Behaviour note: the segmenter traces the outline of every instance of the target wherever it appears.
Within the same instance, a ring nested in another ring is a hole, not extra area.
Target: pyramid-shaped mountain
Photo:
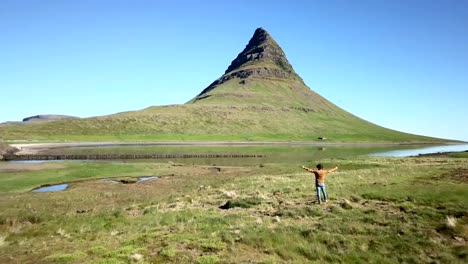
[[[329,141],[354,142],[418,142],[441,141],[436,139],[403,133],[381,127],[354,116],[333,104],[307,87],[288,61],[282,49],[265,29],[258,28],[245,48],[232,62],[223,75],[212,83],[186,104],[150,107],[142,110],[97,117],[67,120],[24,126],[0,126],[0,138],[8,140],[33,139],[37,140],[128,141],[150,141],[167,140],[188,141],[192,140],[267,141],[315,141],[326,137]]]
[[[206,104],[227,103],[263,105],[282,107],[299,107],[306,108],[312,111],[336,112],[339,109],[324,98],[314,92],[306,86],[300,76],[296,73],[286,57],[282,49],[266,30],[262,28],[258,28],[245,48],[231,63],[223,75],[212,83],[193,99],[189,103],[199,104],[200,103]]]

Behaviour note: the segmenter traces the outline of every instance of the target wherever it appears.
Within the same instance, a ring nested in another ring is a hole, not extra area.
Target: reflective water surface
[[[155,176],[151,176],[149,177],[139,177],[139,181],[137,182],[142,182],[154,179],[156,179],[159,177]]]
[[[68,184],[57,184],[59,185],[54,185],[42,187],[35,189],[31,192],[48,192],[61,191],[65,190],[68,186]]]
[[[159,177],[155,176],[150,176],[146,177],[138,177],[138,181],[134,182],[135,183],[148,181],[153,179],[157,179]],[[106,179],[102,179],[102,181],[116,183],[122,183],[121,181],[113,179],[107,178]]]
[[[173,162],[186,164],[209,165],[230,165],[235,166],[256,165],[264,163],[290,162],[303,162],[329,158],[346,158],[356,156],[402,157],[415,156],[422,154],[444,152],[456,152],[468,150],[468,144],[454,144],[433,146],[423,145],[387,145],[358,144],[354,145],[295,146],[237,146],[233,147],[219,146],[199,147],[195,149],[187,147],[172,146],[163,148],[147,147],[141,147],[136,150],[132,147],[120,147],[115,151],[132,153],[132,151],[137,151],[134,153],[193,154],[237,154],[241,153],[262,155],[262,157],[250,158],[171,158],[150,160],[155,162]],[[72,162],[96,162],[96,160],[29,160],[27,161],[7,161],[11,163],[36,163],[59,162],[69,161]],[[149,160],[144,160],[132,159],[131,162],[148,162]],[[101,162],[109,162],[110,160],[104,160]],[[100,151],[95,148],[91,151]]]
[[[468,151],[468,144],[463,144],[459,145],[450,145],[436,146],[426,147],[414,149],[395,150],[384,152],[370,154],[370,156],[391,157],[403,157],[416,156],[420,154],[440,153],[447,152],[457,152]]]

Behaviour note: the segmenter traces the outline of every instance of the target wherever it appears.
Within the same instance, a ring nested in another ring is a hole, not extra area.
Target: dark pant
[[[316,190],[317,194],[318,202],[321,203],[321,192],[322,192],[324,197],[324,201],[327,201],[327,197],[328,198],[326,193],[325,184],[323,183],[316,183]]]

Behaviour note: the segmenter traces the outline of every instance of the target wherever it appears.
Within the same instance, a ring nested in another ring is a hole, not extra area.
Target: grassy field
[[[195,102],[191,101],[183,105],[156,106],[137,111],[132,111],[103,116],[88,118],[64,120],[39,124],[0,126],[0,139],[7,141],[202,141],[320,141],[318,137],[326,137],[329,142],[443,142],[448,140],[439,139],[404,133],[381,127],[361,119],[337,107],[305,86],[302,82],[254,78],[249,80],[248,88],[239,84],[237,79],[230,80],[210,92],[208,98]]]
[[[342,157],[301,155],[302,150],[291,150],[290,154],[297,152],[296,158],[246,161],[204,161],[196,163],[192,161],[75,162],[27,164],[0,163],[0,263],[299,263],[321,262],[335,263],[415,263],[427,262],[442,263],[465,263],[468,259],[468,170],[466,157],[372,158],[364,156]],[[311,165],[312,159],[329,167],[337,165],[340,169],[329,176],[326,186],[331,200],[325,205],[316,205],[311,175],[300,169],[300,165]],[[100,178],[122,178],[158,175],[159,179],[133,184],[106,182]],[[68,182],[70,187],[63,192],[31,193],[30,190],[41,185]],[[267,151],[270,156],[281,150],[271,149]],[[231,209],[219,209],[222,204]]]
[[[185,105],[148,108],[144,110],[92,118],[66,120],[34,125],[14,126],[6,126],[0,127],[0,138],[6,141],[25,140],[54,141],[202,141],[319,141],[317,137],[327,137],[329,142],[431,142],[444,140],[408,134],[386,129],[364,121],[348,114],[343,111],[338,114],[330,115],[318,112],[306,112],[300,109],[266,106],[242,106],[200,105]]]
[[[466,151],[464,152],[460,152],[452,153],[448,154],[449,157],[460,158],[468,158],[468,152]]]

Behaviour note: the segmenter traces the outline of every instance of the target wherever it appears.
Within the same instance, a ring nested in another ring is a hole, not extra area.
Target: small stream
[[[151,176],[147,177],[140,177],[138,182],[142,182],[154,179],[156,179],[159,177],[155,176]]]
[[[50,192],[63,191],[67,189],[69,185],[70,184],[58,184],[56,185],[52,185],[40,187],[33,190],[31,191],[34,192]],[[107,179],[101,179],[101,181],[117,183],[130,184],[139,183],[159,178],[156,176],[149,176],[147,177],[138,177],[138,180],[134,182],[125,181],[121,180],[121,181],[105,178]]]

